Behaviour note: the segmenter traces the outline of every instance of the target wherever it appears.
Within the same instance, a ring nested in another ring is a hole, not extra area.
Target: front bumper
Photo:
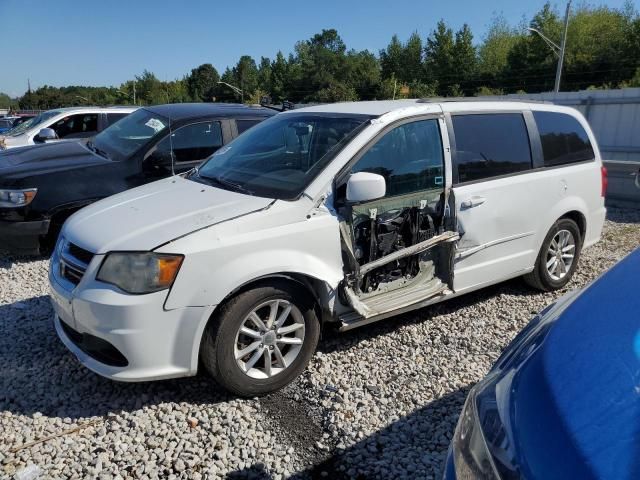
[[[36,255],[40,253],[40,237],[48,233],[50,224],[50,220],[46,219],[47,220],[10,222],[11,221],[0,221],[0,247],[5,248],[16,253],[28,255]]]
[[[98,374],[114,380],[130,382],[173,378],[197,374],[200,339],[213,307],[188,307],[171,310],[164,310],[167,290],[146,295],[131,295],[120,292],[117,288],[92,280],[104,256],[95,256],[79,284],[74,287],[59,276],[57,254],[53,254],[49,276],[52,304],[55,312],[54,323],[57,334],[66,347],[74,354],[83,365]]]

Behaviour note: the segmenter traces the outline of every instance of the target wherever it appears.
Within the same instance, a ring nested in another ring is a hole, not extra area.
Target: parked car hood
[[[251,196],[216,188],[189,180],[178,175],[117,194],[92,204],[76,213],[65,223],[62,234],[68,240],[94,253],[105,253],[117,250],[125,250],[148,251],[179,237],[186,235],[197,230],[267,208],[274,200],[266,198]]]
[[[45,173],[72,168],[79,168],[94,164],[101,164],[111,161],[90,151],[83,143],[73,142],[58,142],[49,144],[18,147],[0,152],[0,176],[24,173],[30,176],[40,173]]]
[[[640,423],[640,297],[637,290],[637,276],[640,269],[640,248],[604,275],[578,296],[552,325],[543,343],[521,366],[514,379],[511,411],[518,451],[524,456],[520,464],[525,466],[524,478],[570,478],[633,479],[640,478]]]

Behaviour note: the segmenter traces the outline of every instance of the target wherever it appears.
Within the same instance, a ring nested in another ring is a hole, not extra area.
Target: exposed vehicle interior
[[[411,305],[443,293],[452,286],[452,265],[453,243],[458,237],[449,218],[449,209],[443,207],[447,201],[444,185],[444,159],[437,120],[431,119],[407,123],[391,129],[375,142],[351,167],[347,173],[368,172],[383,175],[386,185],[386,193],[383,198],[360,204],[350,204],[344,201],[340,209],[344,264],[346,268],[343,292],[345,301],[352,306],[359,315],[368,318]],[[344,186],[349,174],[338,185],[338,198],[344,198]]]

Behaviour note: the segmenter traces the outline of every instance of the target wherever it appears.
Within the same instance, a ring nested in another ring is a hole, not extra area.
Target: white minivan
[[[605,218],[604,195],[606,179],[596,141],[586,121],[576,110],[541,103],[405,100],[322,105],[281,113],[247,131],[190,172],[121,193],[86,207],[67,220],[53,255],[49,274],[58,336],[85,366],[102,375],[120,381],[137,381],[194,375],[201,364],[220,384],[236,394],[253,396],[281,388],[302,372],[316,348],[322,325],[333,323],[344,331],[519,276],[543,291],[561,288],[571,279],[582,249],[598,242]]]

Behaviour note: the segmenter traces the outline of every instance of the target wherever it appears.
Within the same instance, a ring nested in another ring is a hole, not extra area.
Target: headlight
[[[171,287],[176,277],[184,257],[182,255],[160,254],[150,252],[140,253],[117,252],[108,254],[101,266],[97,276],[97,280],[115,285],[126,292],[134,294],[142,294],[155,292]]]
[[[475,402],[475,389],[473,389],[467,399],[464,406],[454,434],[453,443],[454,466],[457,478],[461,480],[500,480],[484,438],[480,425]]]
[[[30,189],[0,189],[0,207],[20,207],[28,205],[32,202],[35,197],[37,192],[37,188],[32,188]]]
[[[513,371],[505,376],[494,374],[489,376],[470,391],[462,411],[452,442],[456,474],[459,479],[497,480],[503,479],[520,478],[514,446],[510,432],[509,399]]]

